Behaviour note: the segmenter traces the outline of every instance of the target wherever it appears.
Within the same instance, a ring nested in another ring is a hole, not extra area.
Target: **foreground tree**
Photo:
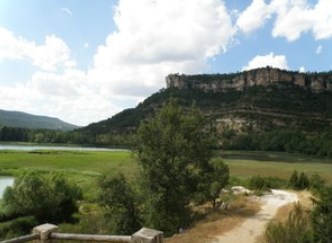
[[[206,198],[211,200],[214,208],[216,207],[216,199],[218,198],[221,191],[228,183],[229,177],[229,169],[227,165],[219,158],[215,158],[209,161],[209,163],[211,167],[211,171],[206,175],[207,179],[207,184],[206,182],[205,190],[203,189],[207,194],[206,193]]]
[[[50,174],[47,176],[42,176],[36,173],[29,173],[15,179],[13,187],[7,187],[4,193],[3,202],[4,207],[7,214],[21,216],[30,215],[34,216],[39,223],[49,222],[50,223],[59,223],[71,220],[72,214],[78,211],[77,201],[82,198],[82,192],[77,186],[72,184],[61,175],[59,174]]]
[[[319,199],[314,199],[315,207],[312,214],[312,223],[314,235],[314,242],[332,242],[332,187],[322,187],[318,192]]]
[[[190,218],[190,211],[188,205],[193,196],[198,190],[200,181],[209,181],[206,178],[212,170],[209,161],[211,157],[211,153],[210,149],[212,144],[211,137],[204,116],[195,109],[191,109],[185,116],[184,113],[177,105],[175,101],[171,99],[160,111],[156,116],[148,122],[141,125],[138,131],[138,142],[137,153],[138,159],[141,169],[140,183],[146,199],[144,210],[145,220],[149,223],[151,227],[162,230],[168,234],[177,232],[180,228],[188,225]]]
[[[229,169],[227,165],[219,158],[212,158],[208,163],[210,164],[206,167],[204,175],[201,176],[198,182],[198,186],[197,190],[195,194],[195,203],[203,203],[207,201],[211,202],[214,209],[216,206],[216,200],[220,195],[221,189],[225,187],[228,183],[229,177]]]
[[[109,223],[110,228],[112,233],[119,234],[129,235],[135,232],[141,228],[140,216],[139,211],[137,206],[138,204],[137,196],[130,186],[127,182],[123,174],[112,175],[108,174],[102,177],[99,183],[102,190],[100,194],[100,200],[101,204],[105,207],[106,211],[105,217]]]

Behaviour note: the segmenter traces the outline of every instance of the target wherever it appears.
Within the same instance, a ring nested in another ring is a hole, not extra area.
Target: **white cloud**
[[[269,4],[265,3],[265,0],[253,0],[252,2],[239,16],[236,23],[238,28],[245,33],[249,33],[263,26],[267,19],[276,16],[272,32],[272,37],[284,37],[289,41],[296,41],[304,33],[311,32],[316,40],[332,38],[332,0],[320,0],[314,5],[309,4],[307,0],[272,0]]]
[[[84,44],[84,48],[89,48],[89,42],[85,42]]]
[[[73,14],[71,10],[67,8],[63,7],[64,8],[60,8],[62,9],[60,10],[68,15],[72,16]]]
[[[299,68],[299,72],[303,73],[307,71],[306,70],[304,66],[302,66]]]
[[[54,35],[47,35],[45,38],[45,43],[42,45],[37,45],[36,43],[25,40],[24,38],[15,36],[12,32],[0,26],[0,60],[10,59],[15,60],[21,59],[22,60],[29,60],[35,66],[44,70],[50,71],[54,71],[59,68],[71,68],[76,66],[76,64],[73,60],[70,55],[70,50],[64,41]]]
[[[17,84],[10,86],[2,86],[0,90],[1,104],[1,109],[15,110],[19,110],[36,114],[45,115],[59,118],[74,124],[85,125],[94,121],[98,121],[109,117],[123,108],[112,104],[117,99],[113,99],[106,95],[100,93],[101,89],[87,82],[85,73],[78,70],[71,69],[59,74],[52,72],[36,72],[26,84]]]
[[[318,54],[320,54],[321,53],[323,49],[322,45],[319,45],[317,48],[315,53]]]
[[[258,55],[254,57],[251,61],[249,61],[248,65],[243,67],[242,70],[248,70],[263,67],[269,66],[282,69],[289,69],[287,62],[286,56],[282,55],[274,55],[274,53],[272,52],[267,55],[262,56]]]
[[[89,79],[94,80],[107,88],[104,92],[121,93],[131,96],[141,97],[165,86],[165,75],[174,72],[198,72],[204,70],[207,60],[226,50],[227,46],[231,41],[234,33],[230,17],[223,3],[218,0],[201,1],[197,0],[160,0],[156,1],[146,0],[136,1],[120,0],[115,12],[115,20],[118,30],[107,37],[105,44],[99,47],[94,59],[93,69],[89,71]]]
[[[104,45],[99,46],[93,60],[93,65],[85,71],[75,69],[75,62],[71,56],[69,47],[59,38],[53,35],[46,36],[44,44],[38,45],[21,37],[16,36],[4,28],[0,29],[0,60],[13,59],[19,59],[28,60],[34,65],[40,68],[24,85],[1,86],[0,93],[2,108],[22,110],[33,113],[59,117],[69,122],[82,125],[109,117],[124,108],[114,104],[126,103],[132,106],[147,96],[165,86],[165,76],[173,72],[188,73],[195,73],[204,71],[209,60],[217,55],[226,51],[228,46],[233,40],[234,31],[230,15],[228,14],[223,1],[217,0],[160,0],[156,1],[146,0],[135,1],[127,0],[120,0],[115,10],[116,31],[108,35]],[[88,43],[84,43],[84,47],[88,47]]]
[[[37,91],[50,97],[61,97],[65,98],[69,97],[73,99],[76,98],[81,94],[83,94],[85,89],[88,89],[86,81],[86,76],[84,72],[77,70],[65,70],[65,72],[61,74],[52,73],[48,72],[36,72],[32,77],[31,81],[28,83],[29,87]]]
[[[270,18],[270,11],[269,7],[265,2],[264,0],[253,0],[250,6],[247,7],[239,16],[237,20],[236,25],[240,30],[247,34],[257,29],[263,25],[266,19]]]
[[[313,26],[317,24],[315,18],[316,13],[311,9],[309,7],[306,0],[302,0],[292,1],[290,0],[286,1],[285,5],[283,6],[275,0],[270,5],[275,5],[280,8],[276,8],[277,18],[274,24],[274,27],[272,31],[272,37],[285,37],[289,41],[293,41],[299,38],[301,34],[310,31],[313,27]]]

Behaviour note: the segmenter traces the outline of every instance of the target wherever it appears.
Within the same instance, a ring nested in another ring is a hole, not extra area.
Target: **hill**
[[[77,128],[79,127],[65,122],[57,118],[42,116],[32,115],[27,113],[15,111],[12,111],[0,110],[0,126],[17,127],[33,129],[45,129],[60,130],[67,131],[72,130]]]
[[[330,126],[332,121],[332,93],[330,89],[332,82],[332,72],[330,77],[324,73],[309,74],[310,77],[314,76],[321,81],[323,87],[329,87],[319,92],[303,87],[294,82],[281,80],[272,82],[267,85],[261,81],[260,84],[252,85],[240,89],[234,88],[230,88],[226,91],[223,89],[218,89],[218,82],[221,83],[229,82],[229,77],[239,76],[243,78],[245,71],[244,73],[220,75],[211,74],[186,76],[187,75],[173,75],[166,78],[168,88],[161,90],[147,98],[135,108],[125,110],[108,119],[97,123],[93,123],[86,127],[80,130],[92,134],[119,133],[126,133],[134,131],[138,126],[141,120],[151,117],[158,108],[171,97],[176,98],[181,105],[185,107],[190,107],[193,103],[208,117],[214,120],[217,124],[228,123],[239,126],[254,125],[258,129],[267,129],[272,126],[283,127],[291,126],[308,130],[312,128],[319,129],[326,126]],[[295,75],[305,75],[295,72],[288,72]],[[183,77],[174,82],[174,77]],[[288,80],[296,80],[289,77]],[[309,79],[304,76],[305,81]],[[233,82],[234,87],[238,86]],[[260,69],[255,71],[257,74]]]
[[[280,79],[271,81],[271,77],[265,75],[267,80],[263,80],[264,75],[255,75],[251,73],[271,73],[271,68],[265,68],[243,73],[232,74],[192,75],[175,75],[171,81],[168,75],[166,79],[168,87],[150,96],[135,108],[125,110],[106,120],[92,124],[79,130],[85,134],[95,137],[96,142],[106,142],[113,143],[118,136],[126,136],[135,132],[141,121],[148,119],[171,97],[175,98],[185,111],[194,104],[201,110],[210,121],[214,123],[218,132],[219,144],[226,149],[255,149],[283,151],[288,151],[302,140],[307,143],[293,151],[305,150],[309,153],[315,153],[322,147],[332,147],[332,94],[331,89],[332,77],[331,73],[300,74],[296,72],[279,71],[284,75],[279,75]],[[247,85],[240,88],[233,79],[246,80]],[[305,85],[300,85],[293,76],[303,75]],[[224,88],[224,83],[228,83],[228,89]],[[259,78],[259,82],[252,77]],[[229,77],[233,78],[232,83]]]

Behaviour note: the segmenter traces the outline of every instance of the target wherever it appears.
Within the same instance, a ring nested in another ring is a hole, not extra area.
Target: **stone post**
[[[33,230],[33,234],[35,234],[39,235],[40,242],[46,243],[47,242],[51,242],[50,235],[51,237],[51,233],[59,231],[58,230],[58,226],[51,224],[47,224],[49,223],[41,225],[35,227]]]
[[[151,229],[146,228],[142,228],[142,229],[132,235],[131,240],[132,243],[163,243],[163,232]]]

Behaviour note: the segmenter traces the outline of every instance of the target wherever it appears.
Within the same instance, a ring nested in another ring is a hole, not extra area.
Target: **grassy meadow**
[[[94,200],[97,195],[97,178],[104,172],[116,173],[120,171],[126,175],[132,175],[136,169],[136,163],[131,152],[123,151],[48,151],[44,150],[36,151],[0,151],[0,175],[11,175],[16,176],[29,171],[36,171],[41,173],[45,173],[55,171],[63,173],[68,178],[75,183],[77,183],[83,190],[84,196],[86,200]]]
[[[296,170],[300,172],[304,172],[309,175],[317,173],[323,178],[325,179],[328,184],[332,184],[332,159],[321,158],[314,156],[300,154],[277,152],[265,152],[255,151],[251,152],[243,151],[226,151],[224,152],[218,152],[216,156],[221,156],[225,162],[229,165],[231,175],[244,178],[251,177],[252,175],[271,176],[275,176],[284,179],[288,179],[293,171]]]
[[[127,151],[43,151],[0,151],[0,175],[11,175],[15,176],[28,171],[37,171],[41,173],[55,171],[59,171],[65,174],[65,176],[82,187],[85,199],[92,202],[97,197],[97,180],[100,175],[105,172],[113,173],[122,172],[126,175],[133,175],[137,168],[134,156],[131,152]],[[231,175],[236,177],[247,178],[253,175],[270,176],[276,176],[284,179],[288,179],[293,170],[303,171],[309,174],[314,173],[319,173],[330,185],[332,182],[332,160],[305,155],[274,152],[260,152],[220,151],[214,156],[221,156],[230,168]]]

